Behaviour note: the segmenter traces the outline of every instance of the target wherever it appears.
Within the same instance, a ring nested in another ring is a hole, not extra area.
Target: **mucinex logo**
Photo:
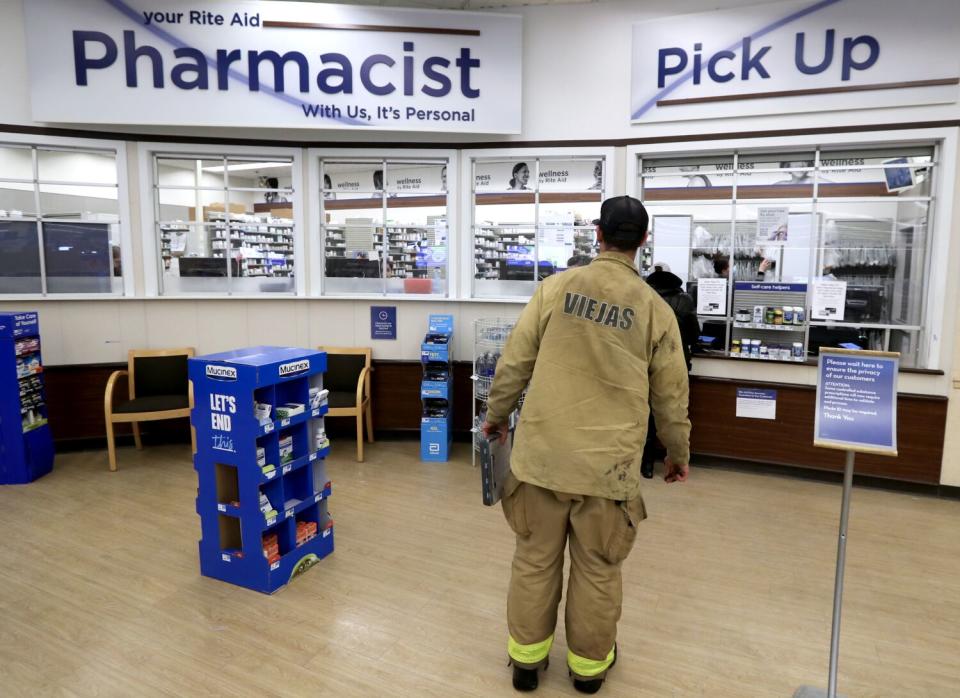
[[[278,369],[280,376],[285,376],[309,370],[310,366],[310,360],[301,360],[280,365]]]
[[[237,380],[237,369],[233,367],[217,365],[207,365],[205,368],[205,372],[206,376],[212,378],[220,380]]]

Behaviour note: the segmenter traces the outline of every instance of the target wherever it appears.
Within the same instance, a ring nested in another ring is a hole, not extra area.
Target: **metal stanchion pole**
[[[828,698],[836,698],[840,627],[845,564],[847,534],[855,455],[854,451],[847,451],[844,476],[843,494],[838,543],[836,576],[834,598],[828,693]]]
[[[802,687],[794,694],[794,698],[838,698],[837,690],[840,628],[848,523],[852,489],[855,455],[855,451],[847,451],[845,465],[841,512],[839,529],[833,611],[830,654],[828,688],[825,694],[822,689],[806,686]]]

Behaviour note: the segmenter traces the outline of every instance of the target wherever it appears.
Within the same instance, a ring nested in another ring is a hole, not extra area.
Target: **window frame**
[[[584,147],[505,148],[492,148],[462,149],[460,174],[462,219],[461,218],[462,242],[459,252],[460,278],[459,295],[462,300],[468,301],[494,303],[527,303],[531,295],[475,296],[474,273],[474,228],[475,224],[474,167],[475,160],[505,160],[539,158],[560,159],[565,157],[576,158],[603,158],[605,165],[603,188],[600,192],[600,201],[623,191],[618,175],[622,171],[616,147]],[[539,205],[539,198],[535,197],[535,206]]]
[[[711,156],[723,153],[795,152],[800,149],[816,149],[818,164],[821,149],[934,146],[935,179],[930,194],[928,238],[924,264],[925,274],[919,326],[922,337],[918,355],[919,369],[946,371],[952,350],[953,337],[944,337],[944,328],[952,328],[952,318],[948,317],[945,305],[938,310],[930,300],[931,289],[950,289],[950,248],[957,161],[958,128],[932,128],[854,133],[840,133],[762,138],[746,138],[697,142],[686,149],[673,144],[632,145],[627,147],[626,178],[627,192],[633,196],[640,196],[640,163],[642,157],[684,157]],[[818,197],[815,191],[810,203],[822,201],[850,202],[848,197]],[[811,254],[811,272],[817,271],[822,253]],[[734,200],[716,201],[734,206]],[[763,363],[747,362],[751,369]],[[773,369],[782,371],[782,364],[776,363]],[[854,323],[844,323],[839,326],[850,326]]]
[[[12,302],[46,300],[115,300],[135,295],[135,275],[134,268],[135,258],[132,247],[133,239],[131,221],[132,210],[127,167],[127,145],[125,141],[36,135],[0,132],[0,143],[42,150],[47,149],[59,151],[114,153],[117,179],[117,207],[121,260],[121,290],[101,293],[65,292],[51,292],[47,290],[45,263],[42,246],[40,250],[41,285],[44,290],[39,293],[22,293],[0,294],[0,302]],[[41,184],[65,184],[77,186],[85,186],[77,181],[42,180],[39,175],[39,168],[35,161],[32,176],[35,196],[39,197]],[[41,210],[35,217],[37,224],[42,225],[44,218]],[[22,181],[21,178],[5,178],[11,181]],[[98,183],[89,186],[111,186]],[[58,222],[54,215],[51,222]]]
[[[308,266],[303,229],[307,226],[303,169],[303,147],[250,146],[146,142],[138,142],[140,184],[140,212],[144,297],[153,298],[188,299],[239,299],[244,300],[289,299],[306,296]],[[157,233],[157,206],[156,191],[161,188],[156,180],[156,158],[181,155],[185,159],[226,158],[253,159],[290,158],[293,196],[294,292],[244,292],[162,293],[160,239]]]
[[[457,300],[458,258],[456,252],[460,244],[459,192],[460,150],[451,148],[426,149],[422,148],[310,148],[306,150],[307,166],[307,186],[310,193],[309,206],[310,236],[310,284],[307,292],[309,296],[345,300],[406,300],[439,302]],[[395,159],[412,161],[447,160],[447,215],[448,245],[446,291],[443,295],[433,294],[375,293],[328,293],[325,274],[325,241],[320,232],[323,221],[323,208],[322,183],[320,163],[321,159],[334,159],[353,160],[359,162]]]

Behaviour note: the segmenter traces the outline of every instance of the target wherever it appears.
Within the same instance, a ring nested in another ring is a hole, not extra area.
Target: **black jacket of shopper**
[[[697,344],[700,333],[700,326],[696,314],[696,307],[693,298],[682,289],[682,280],[672,272],[658,270],[646,277],[647,283],[664,299],[674,312],[677,319],[683,344],[684,354],[688,369],[691,367],[691,358],[693,347]]]

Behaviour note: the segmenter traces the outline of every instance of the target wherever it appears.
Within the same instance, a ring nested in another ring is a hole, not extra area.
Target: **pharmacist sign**
[[[648,21],[633,25],[631,122],[637,123],[884,107],[957,102],[960,79],[960,54],[955,47],[960,23],[960,3],[955,0],[925,0],[921,3],[868,0],[794,0]]]
[[[843,450],[897,455],[896,421],[899,354],[895,353],[821,348],[818,373],[814,445]]]
[[[153,2],[146,0],[28,0],[24,5],[34,121],[50,122],[427,131],[519,133],[521,124],[522,18],[509,15],[273,1]]]

